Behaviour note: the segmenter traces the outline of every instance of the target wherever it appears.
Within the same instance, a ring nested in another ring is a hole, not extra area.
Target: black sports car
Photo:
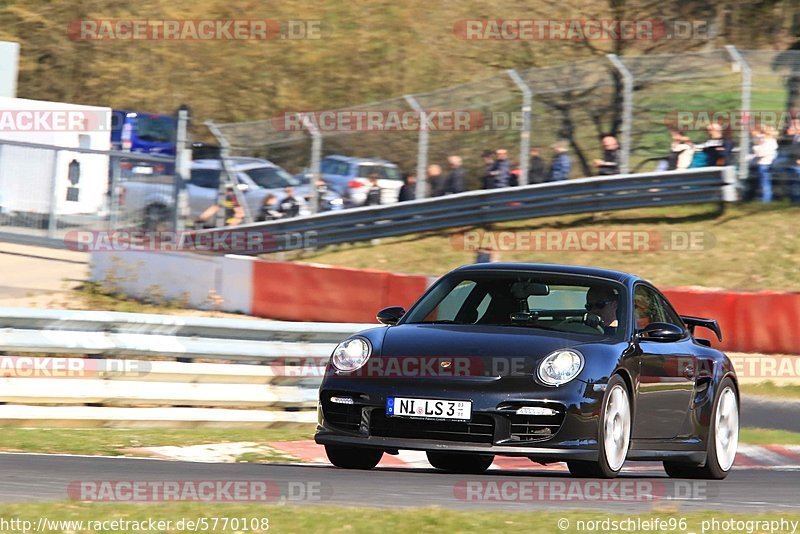
[[[388,327],[375,327],[351,336],[335,348],[321,384],[316,443],[324,444],[329,461],[340,468],[371,469],[385,453],[396,454],[399,449],[425,450],[432,466],[445,471],[477,473],[488,469],[495,455],[523,456],[540,463],[566,461],[573,476],[614,478],[627,460],[660,460],[671,477],[724,479],[733,464],[738,444],[739,396],[736,375],[730,360],[707,340],[695,336],[695,327],[706,327],[722,338],[716,321],[679,315],[654,286],[632,274],[584,267],[509,263],[471,265],[454,270],[437,281],[407,312],[397,306],[379,311],[377,319]]]

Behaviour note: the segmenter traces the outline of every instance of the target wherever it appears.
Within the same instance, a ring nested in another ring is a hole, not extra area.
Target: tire
[[[368,470],[374,468],[380,461],[383,455],[383,450],[375,449],[329,445],[325,445],[325,451],[329,460],[334,466],[346,469],[353,469]]]
[[[727,476],[734,462],[738,443],[739,419],[739,410],[738,397],[734,383],[730,378],[726,378],[721,381],[715,400],[708,431],[708,438],[706,444],[706,462],[703,466],[683,463],[663,461],[664,469],[669,476],[675,478],[705,479],[720,480]]]
[[[615,374],[608,382],[603,400],[598,428],[598,461],[568,461],[567,465],[572,476],[584,478],[615,478],[622,469],[629,448],[632,424],[632,414],[630,398],[626,385],[621,376]]]
[[[170,210],[165,206],[161,204],[152,204],[145,207],[144,216],[142,224],[143,230],[148,231],[161,231],[165,226],[169,226],[170,220]]]
[[[430,464],[436,469],[452,473],[471,474],[477,474],[485,472],[491,465],[494,459],[494,455],[472,454],[447,453],[439,452],[427,452],[427,457]]]

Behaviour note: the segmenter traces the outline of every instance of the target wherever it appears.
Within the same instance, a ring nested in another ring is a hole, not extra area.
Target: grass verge
[[[296,425],[284,427],[261,429],[223,429],[207,428],[185,429],[113,429],[103,428],[81,429],[62,429],[4,428],[0,434],[0,451],[83,454],[90,455],[121,455],[125,449],[139,447],[192,445],[231,442],[254,442],[289,441],[309,439],[313,437],[314,425]]]
[[[800,433],[782,430],[768,429],[750,427],[740,428],[739,442],[754,445],[800,445]]]
[[[796,236],[796,221],[800,214],[800,206],[778,202],[767,205],[752,203],[726,206],[722,214],[715,205],[677,206],[525,220],[466,229],[523,232],[582,230],[605,232],[628,230],[648,233],[650,246],[644,250],[625,252],[614,250],[583,251],[563,247],[559,250],[530,250],[531,246],[499,251],[499,260],[588,265],[633,272],[663,287],[692,285],[750,290],[772,289],[783,291],[800,289],[800,241]],[[459,238],[464,228],[449,233],[441,232],[383,239],[376,246],[365,243],[338,246],[296,256],[297,260],[360,268],[374,268],[388,271],[440,275],[460,265],[475,262],[475,252],[464,249],[463,240]],[[693,235],[700,250],[680,250],[680,240]],[[508,241],[505,248],[515,248],[520,241]],[[672,243],[669,250],[660,245]]]
[[[770,381],[756,384],[745,384],[740,386],[741,395],[755,395],[773,397],[777,399],[800,399],[800,385],[777,385]]]
[[[268,518],[269,531],[288,533],[326,532],[331,533],[415,532],[419,533],[460,532],[506,532],[520,529],[526,532],[569,532],[603,531],[603,527],[588,527],[588,522],[638,520],[654,524],[654,518],[664,522],[661,529],[628,528],[627,533],[685,531],[711,533],[727,532],[724,522],[729,520],[748,521],[758,533],[765,531],[761,521],[800,521],[799,513],[753,514],[710,512],[650,512],[643,514],[623,514],[599,512],[556,512],[456,511],[431,507],[394,509],[358,508],[318,506],[278,506],[201,503],[182,503],[135,505],[107,505],[92,503],[59,503],[0,505],[0,516],[29,522],[35,527],[43,516],[48,527],[39,532],[79,532],[88,533],[111,530],[98,522],[116,520],[129,522],[116,524],[112,531],[121,533],[151,531],[147,527],[138,530],[132,522],[171,521],[169,526],[165,523],[158,530],[172,532],[191,532],[186,523],[204,518],[210,526],[216,522],[215,532],[264,532],[267,524],[263,519]],[[54,524],[64,520],[79,521],[84,523]],[[773,533],[792,532],[779,528]],[[20,532],[10,528],[1,532]],[[250,529],[251,522],[259,528]],[[718,525],[710,524],[716,518]]]

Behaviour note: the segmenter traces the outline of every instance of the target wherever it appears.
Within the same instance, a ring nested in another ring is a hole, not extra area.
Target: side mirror
[[[393,307],[389,307],[382,310],[377,313],[376,318],[380,323],[387,325],[395,325],[405,313],[406,311],[403,307],[395,306]]]
[[[677,341],[683,338],[685,333],[682,327],[673,324],[660,322],[655,322],[649,324],[638,333],[638,338],[641,340],[660,342],[672,342]]]

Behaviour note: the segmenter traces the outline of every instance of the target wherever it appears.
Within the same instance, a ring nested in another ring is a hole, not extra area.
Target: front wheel
[[[709,428],[706,449],[706,462],[704,466],[664,461],[665,472],[671,477],[676,478],[705,479],[724,479],[732,467],[734,462],[738,446],[739,416],[738,399],[733,381],[729,378],[725,378],[720,384],[719,392],[716,398]]]
[[[624,380],[618,375],[614,375],[608,382],[601,411],[598,432],[598,461],[568,461],[567,465],[571,474],[576,477],[595,478],[615,478],[619,473],[625,461],[630,444],[631,424],[632,419],[630,398]]]
[[[427,457],[430,464],[435,468],[440,470],[454,473],[469,474],[478,474],[487,470],[492,464],[494,459],[494,455],[468,454],[449,453],[437,452],[427,452]]]
[[[338,446],[334,445],[325,445],[326,454],[329,460],[334,466],[347,469],[355,469],[368,470],[374,468],[380,461],[383,455],[383,451],[376,449]]]

